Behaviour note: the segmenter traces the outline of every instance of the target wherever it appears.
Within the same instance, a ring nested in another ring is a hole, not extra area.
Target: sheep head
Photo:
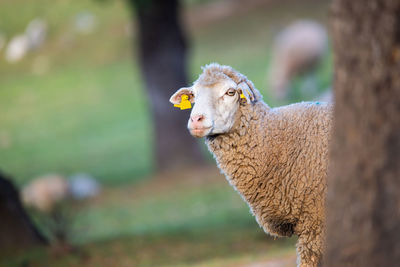
[[[213,63],[203,67],[203,72],[191,87],[181,88],[171,96],[170,102],[174,104],[179,104],[183,95],[188,96],[188,100],[194,104],[188,123],[188,129],[193,136],[198,138],[213,135],[226,133],[231,130],[235,122],[237,112],[241,106],[251,105],[262,98],[260,94],[251,82],[246,77],[230,67]]]

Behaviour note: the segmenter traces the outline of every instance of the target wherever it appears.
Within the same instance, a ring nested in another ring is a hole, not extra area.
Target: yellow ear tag
[[[192,106],[191,107],[191,102],[187,99],[189,99],[188,95],[182,95],[181,98],[181,103],[179,104],[174,104],[174,107],[177,107],[181,109],[182,110],[186,109],[190,109]]]
[[[240,96],[241,99],[246,99],[247,101],[247,99],[243,93],[241,93]],[[247,94],[251,95],[250,94],[249,91],[246,89]]]

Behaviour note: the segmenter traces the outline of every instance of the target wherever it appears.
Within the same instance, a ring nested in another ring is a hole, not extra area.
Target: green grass
[[[233,192],[231,188],[224,183],[223,185],[217,184],[212,184],[208,186],[197,186],[193,188],[189,187],[184,191],[172,188],[166,192],[159,193],[151,197],[141,198],[134,200],[129,199],[125,201],[118,198],[103,205],[92,207],[89,209],[81,211],[77,216],[79,219],[76,228],[86,229],[77,236],[76,242],[85,242],[102,238],[108,238],[117,236],[134,235],[162,235],[168,233],[175,235],[188,234],[194,235],[199,233],[192,233],[193,229],[199,230],[203,228],[213,228],[217,229],[226,227],[226,222],[230,222],[229,229],[240,228],[250,225],[255,228],[258,228],[256,224],[244,202]],[[101,220],[101,224],[90,224],[92,222]],[[86,228],[89,224],[91,228]],[[151,192],[151,188],[147,191]]]
[[[174,178],[142,182],[136,185],[106,189],[99,197],[72,207],[75,211],[71,217],[73,223],[70,237],[77,249],[76,253],[55,251],[51,249],[33,249],[6,258],[4,264],[8,266],[17,266],[23,262],[29,263],[35,266],[79,266],[83,264],[91,266],[119,266],[123,265],[134,266],[187,266],[204,262],[204,266],[209,266],[208,262],[215,262],[213,266],[223,266],[222,262],[243,260],[250,262],[261,258],[294,256],[294,239],[282,239],[274,240],[266,235],[258,226],[246,205],[235,191],[228,185],[223,176],[214,169],[201,171],[177,178],[177,174],[173,174]],[[203,175],[207,177],[199,180]]]
[[[294,266],[295,260],[294,244],[293,239],[282,239],[271,241],[248,229],[239,228],[227,234],[221,229],[211,232],[200,231],[201,237],[188,235],[184,233],[180,236],[176,235],[170,236],[134,236],[122,238],[116,241],[99,242],[82,247],[72,252],[57,252],[47,249],[37,249],[31,250],[19,257],[11,257],[1,263],[5,266],[20,266],[26,264],[33,266],[120,266],[216,266],[246,266],[258,261],[264,263],[273,259],[283,261],[289,260],[290,264],[283,266]]]
[[[53,172],[69,175],[76,172],[88,172],[104,183],[115,184],[139,179],[151,172],[152,160],[151,127],[147,104],[138,70],[132,59],[131,50],[131,40],[123,30],[130,22],[130,17],[123,1],[63,1],[43,1],[3,1],[0,6],[0,29],[10,36],[23,31],[26,23],[38,16],[47,19],[50,28],[48,40],[42,48],[30,54],[23,60],[15,64],[5,62],[1,53],[0,68],[0,165],[3,170],[13,176],[19,185],[38,175]],[[72,21],[77,12],[92,11],[97,17],[97,27],[94,32],[88,35],[81,35],[74,33]],[[39,64],[43,65],[41,73],[36,73],[33,68]],[[22,11],[16,16],[11,9]]]
[[[89,172],[104,182],[108,181],[117,182],[131,179],[131,175],[142,176],[150,171],[151,141],[149,117],[146,108],[146,101],[141,92],[140,79],[133,74],[131,62],[120,62],[116,64],[111,64],[94,69],[78,68],[65,68],[61,71],[55,71],[47,77],[45,84],[41,77],[26,75],[18,80],[6,83],[7,90],[0,91],[0,98],[5,102],[0,107],[2,129],[11,144],[3,148],[0,157],[0,164],[9,172],[22,181],[42,173],[53,172],[69,174],[79,171]]]

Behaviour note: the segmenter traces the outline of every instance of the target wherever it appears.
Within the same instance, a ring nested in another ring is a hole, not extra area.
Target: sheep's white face
[[[175,93],[171,98],[170,101],[175,104],[180,103],[181,96],[185,94],[189,96],[189,100],[194,104],[188,123],[188,129],[193,136],[198,138],[216,134],[222,134],[230,131],[235,121],[235,116],[240,104],[240,92],[237,84],[232,79],[225,79],[211,86],[204,86],[200,84],[195,84],[190,88],[182,88]]]

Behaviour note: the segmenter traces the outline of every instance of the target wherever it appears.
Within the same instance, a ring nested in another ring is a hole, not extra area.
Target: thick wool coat
[[[257,100],[249,104],[241,105],[237,112],[234,126],[229,133],[206,137],[206,143],[209,149],[213,154],[219,167],[229,182],[239,193],[248,204],[258,223],[268,233],[275,236],[290,236],[294,234],[299,237],[297,248],[299,259],[299,266],[316,266],[320,261],[323,252],[325,221],[325,201],[328,160],[328,151],[332,121],[332,104],[313,102],[304,102],[272,109],[261,100]]]

